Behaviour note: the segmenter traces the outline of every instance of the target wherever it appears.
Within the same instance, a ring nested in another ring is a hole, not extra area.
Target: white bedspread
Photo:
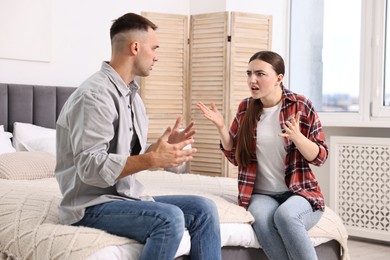
[[[128,248],[137,247],[139,252],[141,247],[133,240],[111,235],[99,230],[89,228],[58,225],[58,206],[61,196],[56,180],[51,178],[36,180],[0,180],[0,259],[6,258],[17,259],[84,259],[109,246],[123,246]],[[229,233],[232,228],[226,229],[229,225],[240,224],[250,227],[249,223],[253,222],[253,217],[245,210],[236,204],[237,192],[236,180],[222,177],[211,177],[192,174],[175,174],[163,171],[145,171],[137,174],[137,178],[146,186],[145,195],[182,194],[196,194],[208,197],[216,202],[219,212],[221,224],[221,229],[223,245],[240,243],[240,237],[231,234],[226,236],[224,234]],[[314,238],[326,238],[338,240],[344,249],[344,259],[349,259],[346,245],[347,233],[338,216],[328,208],[321,220],[309,233]],[[251,246],[257,242],[252,235],[250,245]],[[189,251],[188,244],[186,248],[181,250]]]
[[[56,181],[53,177],[48,179],[32,180],[0,180],[0,252],[7,255],[11,259],[83,259],[96,251],[109,245],[120,245],[136,243],[136,241],[111,235],[99,230],[88,228],[59,225],[58,214],[58,207],[61,195]]]

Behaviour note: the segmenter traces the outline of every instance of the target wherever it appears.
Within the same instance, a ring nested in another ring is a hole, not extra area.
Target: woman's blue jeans
[[[256,221],[252,224],[259,242],[269,259],[280,260],[294,259],[295,260],[312,260],[317,259],[316,253],[307,231],[317,223],[322,216],[323,212],[319,210],[313,212],[313,209],[307,200],[301,196],[288,192],[280,195],[275,195],[253,194],[251,198],[250,204],[248,209],[254,217]]]
[[[154,197],[155,202],[151,201],[137,201],[119,200],[98,205],[87,208],[83,219],[72,225],[91,227],[107,231],[109,233],[137,240],[145,245],[140,257],[141,260],[173,260],[175,255],[181,241],[185,228],[187,228],[191,237],[191,249],[190,253],[191,259],[217,260],[221,259],[221,249],[220,226],[217,208],[214,202],[206,198],[199,196],[185,195],[172,195],[168,196],[160,196]]]

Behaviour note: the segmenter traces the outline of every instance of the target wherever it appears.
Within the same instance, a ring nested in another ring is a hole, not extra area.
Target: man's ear
[[[130,44],[130,52],[135,55],[138,53],[139,47],[139,42],[133,42],[131,43]]]

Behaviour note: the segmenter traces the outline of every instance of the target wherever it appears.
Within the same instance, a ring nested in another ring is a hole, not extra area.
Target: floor
[[[389,260],[390,258],[390,243],[384,244],[386,243],[374,243],[370,241],[366,241],[353,239],[349,239],[348,242],[348,247],[350,255],[350,259],[353,260]]]

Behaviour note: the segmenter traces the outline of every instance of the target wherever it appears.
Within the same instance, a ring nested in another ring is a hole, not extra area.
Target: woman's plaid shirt
[[[301,111],[300,122],[299,121],[301,133],[319,146],[319,154],[313,161],[309,162],[303,157],[293,143],[285,137],[285,148],[287,152],[285,160],[285,181],[288,188],[296,194],[300,195],[307,199],[312,206],[313,210],[324,210],[325,205],[323,196],[317,181],[309,165],[310,164],[321,166],[326,160],[328,156],[328,150],[325,139],[320,120],[310,100],[287,89],[283,89],[282,104],[281,111],[279,117],[281,128],[284,123],[294,117],[298,111]],[[257,163],[256,154],[256,141],[257,137],[256,124],[253,130],[252,155],[252,163],[247,167],[238,166],[238,204],[246,208],[248,208],[256,177]],[[237,135],[241,122],[252,99],[251,97],[242,101],[239,106],[238,110],[230,129],[230,134],[233,139],[233,147],[231,151],[227,151],[221,148],[228,160],[235,165],[237,165],[235,158],[235,149],[237,141]]]

